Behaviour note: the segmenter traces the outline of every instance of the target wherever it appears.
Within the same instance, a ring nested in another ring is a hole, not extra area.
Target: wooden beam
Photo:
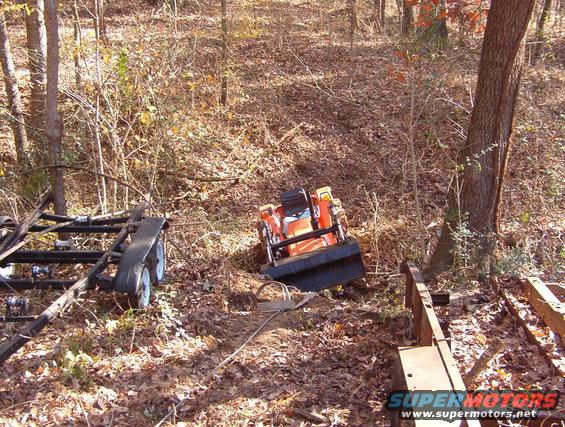
[[[518,324],[523,330],[528,341],[537,347],[540,353],[546,360],[550,368],[557,374],[563,376],[565,375],[565,368],[556,360],[551,357],[543,345],[538,340],[529,328],[526,322],[520,315],[518,310],[514,305],[502,287],[499,287],[499,294],[504,301],[508,309]],[[491,282],[494,286],[497,280],[491,277]]]
[[[402,266],[402,270],[406,275],[406,295],[405,302],[407,308],[412,308],[413,316],[413,324],[414,334],[421,346],[435,346],[449,378],[451,390],[460,391],[466,391],[466,387],[456,362],[452,354],[436,314],[433,308],[432,298],[417,267],[411,262],[407,262]],[[462,425],[466,425],[470,427],[480,427],[480,422],[477,420],[462,420]]]
[[[433,346],[423,346],[419,347],[398,347],[399,357],[398,362],[393,374],[393,390],[405,390],[409,392],[425,390],[451,390],[451,385],[449,375],[446,371],[441,357],[437,347]],[[416,427],[433,426],[461,426],[462,422],[453,422],[438,420],[400,420],[400,411],[396,411],[393,415],[392,422],[392,427],[397,427],[407,425],[411,425]]]
[[[406,265],[407,285],[411,283],[411,305],[413,312],[414,322],[414,332],[419,341],[420,345],[432,345],[434,342],[445,341],[445,337],[442,330],[438,319],[433,308],[432,298],[417,267],[409,261]]]
[[[563,284],[557,283],[545,283],[548,288],[557,298],[561,303],[565,302],[565,287]]]
[[[522,284],[527,298],[530,303],[535,309],[539,315],[550,328],[561,336],[565,340],[565,306],[539,278],[535,277],[528,277]]]

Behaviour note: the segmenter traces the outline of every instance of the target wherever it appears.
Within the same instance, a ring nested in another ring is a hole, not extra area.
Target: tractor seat
[[[307,193],[304,189],[296,188],[283,193],[282,192],[281,199],[283,212],[285,217],[293,217],[303,213],[304,211],[309,209],[309,198]]]

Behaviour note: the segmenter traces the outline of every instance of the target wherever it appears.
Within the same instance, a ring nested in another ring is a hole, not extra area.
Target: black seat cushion
[[[283,211],[286,216],[294,216],[299,214],[310,208],[309,207],[308,198],[307,194],[305,190],[300,188],[296,188],[289,191],[282,193],[281,198]]]

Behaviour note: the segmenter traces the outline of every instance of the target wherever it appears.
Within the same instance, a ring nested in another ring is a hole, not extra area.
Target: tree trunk
[[[38,151],[40,152],[45,149],[45,139],[44,126],[45,122],[46,76],[46,40],[44,16],[44,0],[29,0],[27,3],[30,13],[26,15],[26,28],[28,60],[28,65],[30,72],[31,93],[29,107],[29,125],[32,127],[31,138],[35,143]]]
[[[220,101],[221,105],[225,107],[227,105],[228,89],[228,78],[227,74],[228,70],[228,33],[227,10],[227,0],[221,0],[221,15],[222,37],[222,67],[221,86]]]
[[[373,14],[372,18],[374,27],[376,28],[380,23],[381,4],[381,0],[373,0]]]
[[[437,34],[440,40],[445,41],[448,39],[447,15],[446,17],[447,5],[446,0],[440,0],[440,9],[439,7],[440,17],[436,19],[437,27]]]
[[[531,64],[534,65],[538,62],[541,56],[542,49],[545,41],[544,32],[545,26],[549,13],[551,6],[552,0],[544,0],[540,16],[537,22],[535,37],[534,43],[531,55]]]
[[[402,33],[404,36],[408,35],[413,31],[414,27],[414,14],[413,7],[408,0],[403,0],[402,24]]]
[[[77,0],[74,0],[73,7],[73,32],[75,47],[73,54],[74,63],[75,79],[78,93],[82,92],[82,79],[80,61],[81,57],[82,41],[82,35],[80,23],[80,19],[78,7]]]
[[[47,42],[47,80],[46,103],[45,111],[46,121],[45,125],[47,138],[49,143],[50,160],[52,164],[57,165],[62,164],[62,140],[63,124],[62,119],[58,111],[58,87],[59,55],[59,43],[57,5],[57,0],[46,0],[45,5],[45,15]],[[52,188],[54,200],[55,213],[59,215],[67,215],[63,168],[51,168]]]
[[[470,122],[467,141],[460,153],[457,183],[461,183],[459,195],[451,191],[446,215],[441,236],[430,261],[427,274],[436,274],[447,269],[453,264],[455,243],[453,232],[465,223],[468,230],[474,234],[473,260],[482,264],[492,252],[498,230],[498,211],[510,146],[510,138],[515,108],[523,66],[524,40],[536,0],[493,0],[488,17],[483,44],[474,106]]]
[[[9,119],[13,132],[18,163],[24,167],[29,165],[28,158],[28,148],[27,135],[24,118],[21,98],[17,82],[10,44],[5,21],[3,13],[0,13],[0,59],[3,72],[10,118]]]
[[[94,0],[94,23],[95,35],[96,39],[101,40],[105,44],[109,43],[106,24],[105,19],[105,9],[104,0]]]
[[[384,30],[386,23],[386,0],[381,0],[380,7],[380,24],[382,29]]]
[[[423,0],[420,5],[418,20],[421,25],[419,33],[423,35],[426,39],[438,42],[447,40],[448,37],[447,22],[445,14],[446,8],[446,0],[435,1],[429,0]],[[435,6],[437,2],[439,6]]]

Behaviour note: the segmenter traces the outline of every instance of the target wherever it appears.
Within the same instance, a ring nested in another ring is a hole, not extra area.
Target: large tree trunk
[[[536,26],[535,38],[530,61],[532,65],[536,64],[540,58],[543,46],[545,41],[544,32],[545,26],[549,13],[551,6],[552,0],[544,0],[543,3],[541,13]]]
[[[498,212],[503,182],[510,146],[510,138],[516,101],[518,95],[523,63],[524,40],[536,0],[493,0],[488,17],[484,38],[474,105],[466,144],[459,156],[460,171],[457,181],[460,185],[460,194],[456,189],[450,194],[449,207],[438,244],[431,258],[427,274],[433,274],[443,271],[453,264],[455,243],[453,232],[464,223],[476,235],[474,260],[481,263],[487,259],[493,248],[498,230]]]
[[[58,87],[59,55],[58,17],[57,12],[57,0],[46,0],[45,5],[45,14],[47,41],[47,70],[46,127],[46,133],[50,149],[50,160],[53,165],[58,165],[62,163],[62,138],[63,126],[62,119],[58,111]],[[67,215],[63,168],[52,167],[51,169],[52,187],[54,199],[55,213],[59,215]]]
[[[23,166],[28,166],[27,135],[24,118],[22,103],[18,86],[16,76],[7,29],[3,13],[0,13],[0,60],[3,72],[7,98],[10,116],[9,120],[13,130],[14,140],[18,162]]]
[[[414,14],[413,7],[409,1],[410,0],[403,0],[402,21],[402,35],[408,35],[413,31],[414,27]]]
[[[30,0],[26,2],[31,13],[26,14],[26,23],[27,45],[30,75],[31,90],[31,94],[29,106],[29,123],[32,128],[31,137],[35,143],[39,152],[45,149],[45,141],[44,126],[45,122],[46,76],[46,56],[47,44],[45,31],[44,12],[44,0]]]

